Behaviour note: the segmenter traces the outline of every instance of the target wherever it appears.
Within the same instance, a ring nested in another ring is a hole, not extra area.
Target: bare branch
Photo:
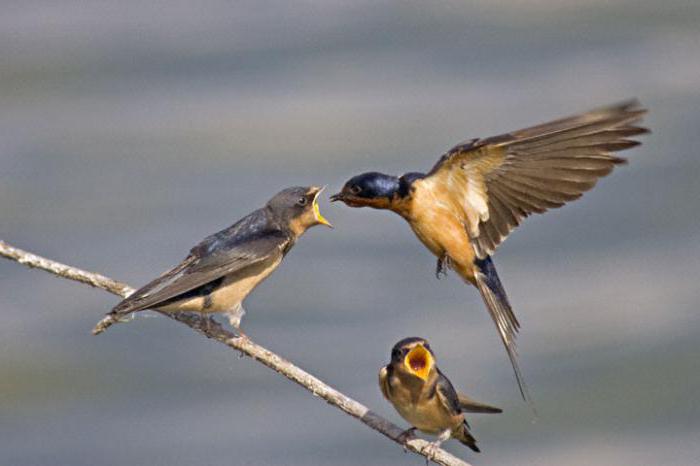
[[[399,444],[404,445],[399,439],[403,430],[360,403],[329,386],[314,376],[304,371],[287,360],[246,338],[239,337],[230,332],[214,321],[196,314],[188,314],[182,313],[174,314],[160,313],[188,326],[206,337],[222,343],[235,350],[247,355],[284,376],[319,397]],[[0,241],[0,255],[29,267],[43,270],[58,276],[90,285],[120,296],[125,297],[134,291],[130,286],[101,275],[76,268],[27,252]],[[437,449],[431,460],[445,466],[470,466],[469,464],[441,449]],[[406,448],[427,458],[429,442],[415,438],[405,444]]]

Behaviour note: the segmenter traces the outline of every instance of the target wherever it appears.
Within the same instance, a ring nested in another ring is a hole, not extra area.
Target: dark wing
[[[598,179],[610,173],[616,164],[624,163],[625,159],[614,156],[615,152],[637,146],[639,142],[627,138],[649,132],[644,128],[636,126],[646,112],[633,100],[486,139],[480,139],[456,146],[443,156],[423,181],[435,194],[449,197],[441,200],[452,205],[461,216],[472,240],[477,256],[482,259],[491,254],[516,226],[527,216],[561,206],[579,197],[594,186]]]
[[[265,221],[257,211],[233,226],[209,237],[193,249],[184,261],[158,278],[136,291],[120,303],[112,310],[111,314],[124,314],[153,307],[224,276],[261,262],[268,261],[272,262],[281,260],[292,241],[288,235],[279,230],[265,228]]]
[[[501,413],[502,409],[482,403],[476,401],[464,394],[458,392],[458,401],[461,408],[463,412],[478,413]]]
[[[441,403],[448,411],[452,415],[458,415],[462,413],[458,394],[449,380],[438,369],[438,377],[436,383],[436,393]]]
[[[289,239],[286,235],[272,233],[268,236],[257,238],[239,244],[232,249],[201,258],[190,255],[180,264],[160,277],[141,288],[124,300],[113,309],[111,313],[124,314],[136,311],[156,307],[162,303],[217,279],[252,265],[267,261],[273,262],[281,259]]]

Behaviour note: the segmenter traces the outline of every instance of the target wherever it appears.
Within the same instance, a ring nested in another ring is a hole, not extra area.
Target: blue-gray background
[[[699,201],[700,85],[700,2],[617,1],[329,2],[79,2],[54,0],[3,2],[0,18],[0,238],[21,247],[138,285],[178,262],[193,244],[264,203],[279,188],[294,184],[329,184],[332,192],[351,174],[372,169],[398,173],[429,168],[442,151],[461,140],[503,132],[636,95],[651,111],[646,123],[654,130],[641,147],[627,153],[631,160],[575,205],[527,221],[498,251],[496,262],[524,328],[520,342],[522,365],[541,416],[536,424],[518,395],[507,360],[476,291],[455,279],[434,280],[434,261],[399,218],[386,213],[321,204],[336,230],[312,229],[294,249],[281,268],[248,299],[247,332],[257,340],[404,426],[376,388],[376,372],[399,337],[418,334],[430,339],[443,369],[457,386],[478,398],[504,407],[505,414],[470,418],[484,454],[475,455],[453,441],[446,448],[479,465],[693,464],[700,458],[698,273],[700,269]],[[95,339],[89,329],[118,300],[113,296],[2,260],[0,270],[0,465],[422,464],[420,460],[263,367],[164,319],[140,317]]]

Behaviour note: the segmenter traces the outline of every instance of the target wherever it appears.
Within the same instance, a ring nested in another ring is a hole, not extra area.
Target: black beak
[[[330,195],[330,200],[331,202],[342,201],[344,196],[343,195],[342,193],[338,193],[331,196]]]

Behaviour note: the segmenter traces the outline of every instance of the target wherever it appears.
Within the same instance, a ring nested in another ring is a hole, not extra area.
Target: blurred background
[[[430,339],[441,366],[459,389],[506,410],[499,416],[471,416],[471,423],[483,453],[477,456],[453,441],[446,448],[477,465],[693,464],[700,458],[700,327],[697,276],[700,271],[700,157],[700,2],[569,0],[441,2],[411,1],[293,2],[3,1],[0,25],[0,238],[17,246],[139,286],[181,260],[192,245],[258,207],[283,186],[328,183],[334,193],[349,176],[369,169],[397,173],[429,169],[442,152],[461,140],[504,132],[635,96],[651,110],[645,124],[653,130],[641,147],[623,154],[631,159],[581,200],[558,211],[529,219],[499,250],[495,260],[523,327],[519,342],[522,366],[540,414],[537,422],[520,398],[506,356],[477,292],[454,277],[435,281],[435,261],[398,216],[322,203],[321,208],[337,229],[312,229],[295,248],[280,269],[249,298],[244,326],[249,335],[394,421],[406,426],[379,393],[375,377],[397,339],[414,334]],[[423,464],[417,458],[269,370],[162,317],[143,315],[96,338],[90,328],[119,300],[113,295],[0,260],[0,463],[10,465],[288,465]]]

